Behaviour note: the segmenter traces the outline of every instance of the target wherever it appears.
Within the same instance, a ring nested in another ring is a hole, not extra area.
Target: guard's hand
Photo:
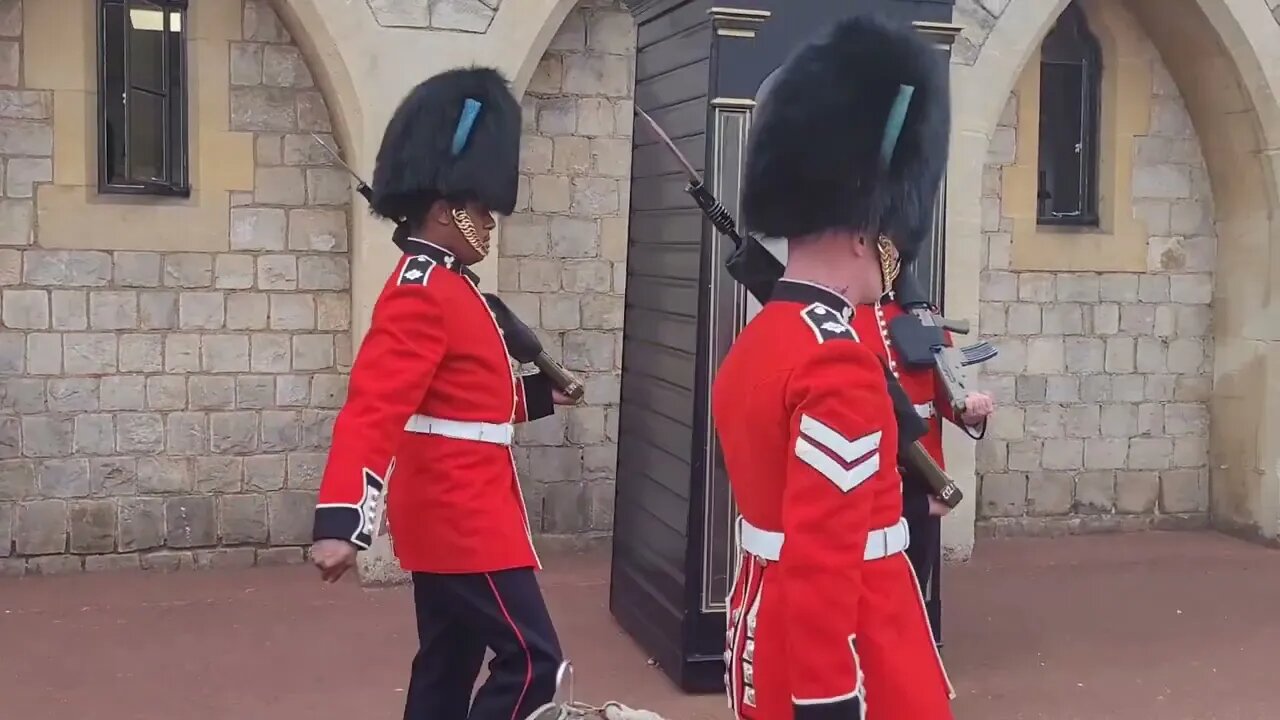
[[[577,405],[579,401],[573,399],[562,392],[558,389],[552,388],[552,395],[553,403],[557,405]]]
[[[967,395],[965,399],[965,410],[962,414],[962,421],[967,425],[977,425],[987,418],[994,410],[994,400],[986,393],[975,392]]]
[[[357,547],[348,541],[339,539],[322,539],[314,543],[311,549],[312,561],[319,570],[323,581],[329,583],[337,582],[347,570],[356,565]]]
[[[942,517],[948,514],[952,509],[935,496],[929,494],[928,498],[929,510],[929,515],[933,517]]]

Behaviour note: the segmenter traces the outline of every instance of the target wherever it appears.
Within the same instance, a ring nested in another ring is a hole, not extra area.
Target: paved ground
[[[1280,715],[1280,683],[1276,683],[1276,648],[1280,646],[1280,553],[1208,533],[1155,534],[985,541],[973,563],[948,569],[947,662],[958,693],[956,720],[1272,720]],[[256,720],[397,719],[414,638],[405,588],[369,591],[352,584],[323,587],[307,567],[152,574],[126,573],[0,580],[0,717],[39,720]],[[587,700],[617,699],[660,712],[672,720],[724,720],[727,712],[720,696],[685,697],[678,693],[613,624],[606,607],[606,556],[560,557],[543,577],[568,651],[579,668],[578,695]]]

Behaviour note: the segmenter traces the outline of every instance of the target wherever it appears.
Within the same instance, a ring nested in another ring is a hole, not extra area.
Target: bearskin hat
[[[947,161],[950,124],[946,61],[912,28],[866,14],[845,19],[791,55],[762,85],[751,131],[744,173],[743,208],[748,229],[770,237],[797,237],[835,228],[871,234],[883,233],[895,242],[904,260],[911,260],[931,225],[935,201]]]
[[[430,77],[412,89],[399,105],[385,130],[373,174],[371,209],[377,214],[393,220],[408,219],[412,221],[438,198],[459,202],[476,201],[501,214],[510,215],[516,203],[521,126],[521,108],[503,76],[492,68],[459,68]]]

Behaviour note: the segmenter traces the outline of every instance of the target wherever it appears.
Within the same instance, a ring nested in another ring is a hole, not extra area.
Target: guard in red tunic
[[[877,301],[857,308],[852,327],[863,343],[888,365],[893,375],[897,377],[921,418],[927,423],[928,433],[919,441],[941,469],[945,469],[942,439],[942,418],[965,428],[983,428],[994,406],[992,399],[984,393],[970,393],[965,399],[965,410],[957,415],[935,370],[931,367],[914,367],[903,362],[891,339],[890,327],[895,319],[908,313],[898,301],[895,291],[891,291]],[[942,646],[941,623],[941,519],[950,509],[936,497],[926,481],[900,468],[903,473],[903,515],[907,520],[912,540],[907,554],[922,588],[935,644]],[[899,284],[913,279],[904,277],[899,279]],[[946,341],[951,342],[950,334],[946,332]]]
[[[553,402],[568,403],[542,375],[514,376],[500,329],[465,267],[487,255],[494,213],[511,214],[516,200],[522,110],[501,76],[491,69],[462,69],[439,74],[418,85],[400,105],[389,124],[376,160],[371,208],[382,217],[407,220],[412,232],[398,242],[404,252],[381,292],[352,370],[347,401],[338,415],[315,514],[313,558],[327,581],[334,581],[353,565],[357,549],[368,549],[377,531],[378,507],[386,494],[388,525],[399,564],[412,573],[420,649],[413,663],[404,720],[510,720],[522,718],[553,698],[562,661],[558,640],[533,571],[539,568],[511,449],[514,424],[552,414]],[[489,677],[472,702],[472,691],[487,648],[494,650]]]
[[[950,720],[951,688],[932,640],[918,584],[904,552],[911,539],[902,512],[902,483],[897,464],[897,428],[884,365],[857,337],[849,324],[856,306],[882,297],[900,271],[899,252],[907,256],[926,234],[946,159],[950,125],[944,61],[911,28],[866,16],[845,20],[797,52],[769,79],[767,92],[758,101],[746,159],[743,194],[744,215],[751,232],[788,239],[787,269],[770,300],[741,333],[718,371],[713,390],[713,418],[739,517],[740,560],[731,596],[726,658],[729,699],[736,717],[754,720]]]

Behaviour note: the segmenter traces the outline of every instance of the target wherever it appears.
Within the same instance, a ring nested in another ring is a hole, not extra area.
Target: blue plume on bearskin
[[[510,215],[516,204],[521,127],[521,108],[503,75],[491,68],[459,68],[438,74],[417,85],[399,104],[384,133],[373,175],[371,207],[376,214],[395,220],[407,218],[414,223],[436,198],[459,202],[476,201],[501,214]]]
[[[845,19],[792,54],[762,87],[749,141],[743,188],[744,221],[750,230],[770,237],[797,237],[835,228],[889,236],[906,260],[911,260],[929,231],[948,152],[950,117],[946,59],[911,27],[867,14]]]

